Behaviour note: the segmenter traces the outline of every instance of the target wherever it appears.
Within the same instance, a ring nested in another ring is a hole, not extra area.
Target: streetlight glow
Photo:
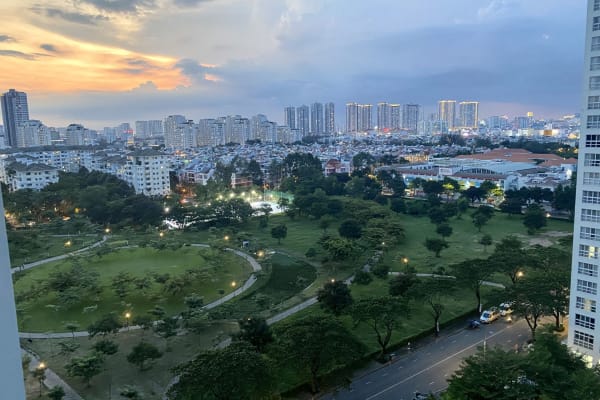
[[[236,282],[234,281],[232,281],[231,284],[232,287],[235,287],[236,286]]]
[[[517,277],[520,278],[524,276],[524,272],[522,271],[518,271],[517,273]]]

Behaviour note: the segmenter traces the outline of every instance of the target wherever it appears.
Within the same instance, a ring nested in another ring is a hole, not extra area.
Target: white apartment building
[[[151,196],[163,196],[170,193],[169,168],[170,170],[169,156],[160,152],[153,150],[138,150],[127,155],[127,163],[125,169],[125,175],[124,179],[134,188],[136,193]]]
[[[581,114],[582,122],[580,138],[573,242],[569,315],[568,344],[575,352],[582,354],[589,365],[597,364],[600,360],[600,323],[598,305],[600,301],[599,287],[600,223],[600,0],[588,0],[588,6],[584,66],[583,109]]]
[[[24,189],[40,190],[49,184],[58,182],[58,171],[56,168],[37,163],[29,164],[25,164],[18,162],[13,162],[6,167],[6,182],[10,191],[14,191]]]

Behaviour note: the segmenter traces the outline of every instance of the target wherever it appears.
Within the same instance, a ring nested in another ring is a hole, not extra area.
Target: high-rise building
[[[392,125],[391,124],[391,109],[390,105],[386,102],[381,102],[377,104],[377,130],[381,132],[391,130]]]
[[[310,121],[309,106],[303,105],[296,109],[297,119],[297,123],[296,127],[300,132],[302,137],[308,136],[310,133]]]
[[[577,177],[572,258],[568,334],[568,345],[577,353],[581,354],[590,365],[597,365],[600,358],[600,324],[598,303],[600,302],[600,279],[599,275],[600,261],[600,125],[600,57],[597,38],[600,33],[600,2],[589,0],[588,4],[584,64],[584,86]]]
[[[316,135],[318,136],[324,134],[324,119],[323,104],[318,102],[311,104],[310,112],[311,118],[311,126],[310,131],[312,135]]]
[[[358,132],[358,109],[359,105],[353,102],[346,104],[346,132]]]
[[[358,107],[358,131],[363,132],[367,132],[373,128],[372,119],[372,104],[359,104]]]
[[[324,133],[327,135],[333,135],[335,132],[335,107],[333,102],[325,103],[324,114]]]
[[[466,129],[478,129],[479,126],[478,111],[479,102],[471,101],[464,101],[459,103],[460,127]]]
[[[439,103],[439,107],[438,116],[439,120],[445,122],[445,125],[450,132],[455,129],[456,115],[455,111],[456,101],[454,100],[440,100]]]
[[[393,131],[397,131],[401,129],[402,125],[402,108],[400,104],[390,104],[390,122],[391,128]]]
[[[38,120],[29,120],[20,124],[17,128],[17,147],[25,147],[44,146],[51,145],[51,136],[48,128]]]
[[[405,129],[415,134],[417,131],[419,120],[420,106],[416,104],[404,104],[402,107],[402,129]]]
[[[26,92],[19,92],[14,89],[11,89],[2,95],[0,99],[5,132],[5,137],[7,140],[7,146],[16,147],[18,142],[17,135],[17,129],[19,125],[29,120],[29,115],[27,97]]]
[[[187,122],[186,118],[181,115],[171,115],[166,117],[164,121],[164,134],[165,146],[168,148],[183,148],[183,138],[181,134],[182,132],[178,129],[179,125]]]
[[[289,106],[284,108],[284,125],[289,127],[291,129],[296,129],[296,111],[295,107],[291,106]]]
[[[0,371],[0,384],[2,388],[2,397],[8,399],[25,400],[25,394],[23,374],[23,370],[21,366],[21,352],[19,342],[16,309],[14,300],[12,279],[10,269],[11,267],[6,229],[5,214],[1,193],[0,195],[0,293],[2,293],[2,305],[0,308],[0,340]]]

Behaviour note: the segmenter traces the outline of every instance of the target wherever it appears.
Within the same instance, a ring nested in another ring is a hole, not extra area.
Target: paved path
[[[203,308],[208,310],[216,307],[247,291],[257,280],[255,273],[262,271],[261,265],[251,256],[241,251],[235,249],[227,248],[225,250],[233,253],[245,259],[250,265],[254,272],[244,284],[232,292],[213,302],[206,304]],[[75,332],[61,332],[45,333],[23,332],[19,333],[20,337],[26,339],[54,339],[78,337],[85,337],[89,336],[88,331],[79,331]],[[106,240],[106,235],[102,241],[83,249],[61,256],[54,257],[26,265],[24,269],[29,269],[43,264],[49,262],[65,258],[72,254],[81,252],[99,246]],[[120,329],[120,332],[141,329],[137,324]],[[192,244],[193,247],[209,248],[209,245],[203,244]]]
[[[56,386],[62,387],[65,393],[64,400],[85,400],[76,392],[64,381],[55,373],[49,368],[46,368],[45,374],[45,378],[43,382],[44,386],[50,389]],[[28,369],[31,373],[37,369],[40,364],[40,359],[32,352],[27,350],[21,349],[22,354],[27,354],[31,359]]]

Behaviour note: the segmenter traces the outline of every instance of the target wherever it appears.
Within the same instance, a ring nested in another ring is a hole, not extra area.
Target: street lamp
[[[39,397],[43,396],[42,395],[42,388],[43,382],[45,379],[45,371],[47,367],[45,363],[44,362],[40,362],[38,366],[34,372],[34,376],[38,379],[39,383]]]
[[[164,232],[161,231],[159,234],[159,237],[162,238],[164,237]]]
[[[227,241],[231,238],[227,235],[225,235],[224,238],[225,241]]]
[[[129,322],[131,317],[131,313],[130,312],[126,312],[124,315],[126,320],[126,325],[128,332],[129,330]]]
[[[231,283],[232,288],[235,288],[236,287],[236,283],[237,282],[233,281]]]
[[[522,278],[524,276],[524,272],[522,271],[518,271],[516,275],[518,279],[519,278]]]
[[[64,246],[66,247],[70,247],[72,244],[71,240],[69,240],[65,242]]]
[[[105,228],[105,233],[108,234],[111,232],[110,228],[106,227],[108,228]]]

